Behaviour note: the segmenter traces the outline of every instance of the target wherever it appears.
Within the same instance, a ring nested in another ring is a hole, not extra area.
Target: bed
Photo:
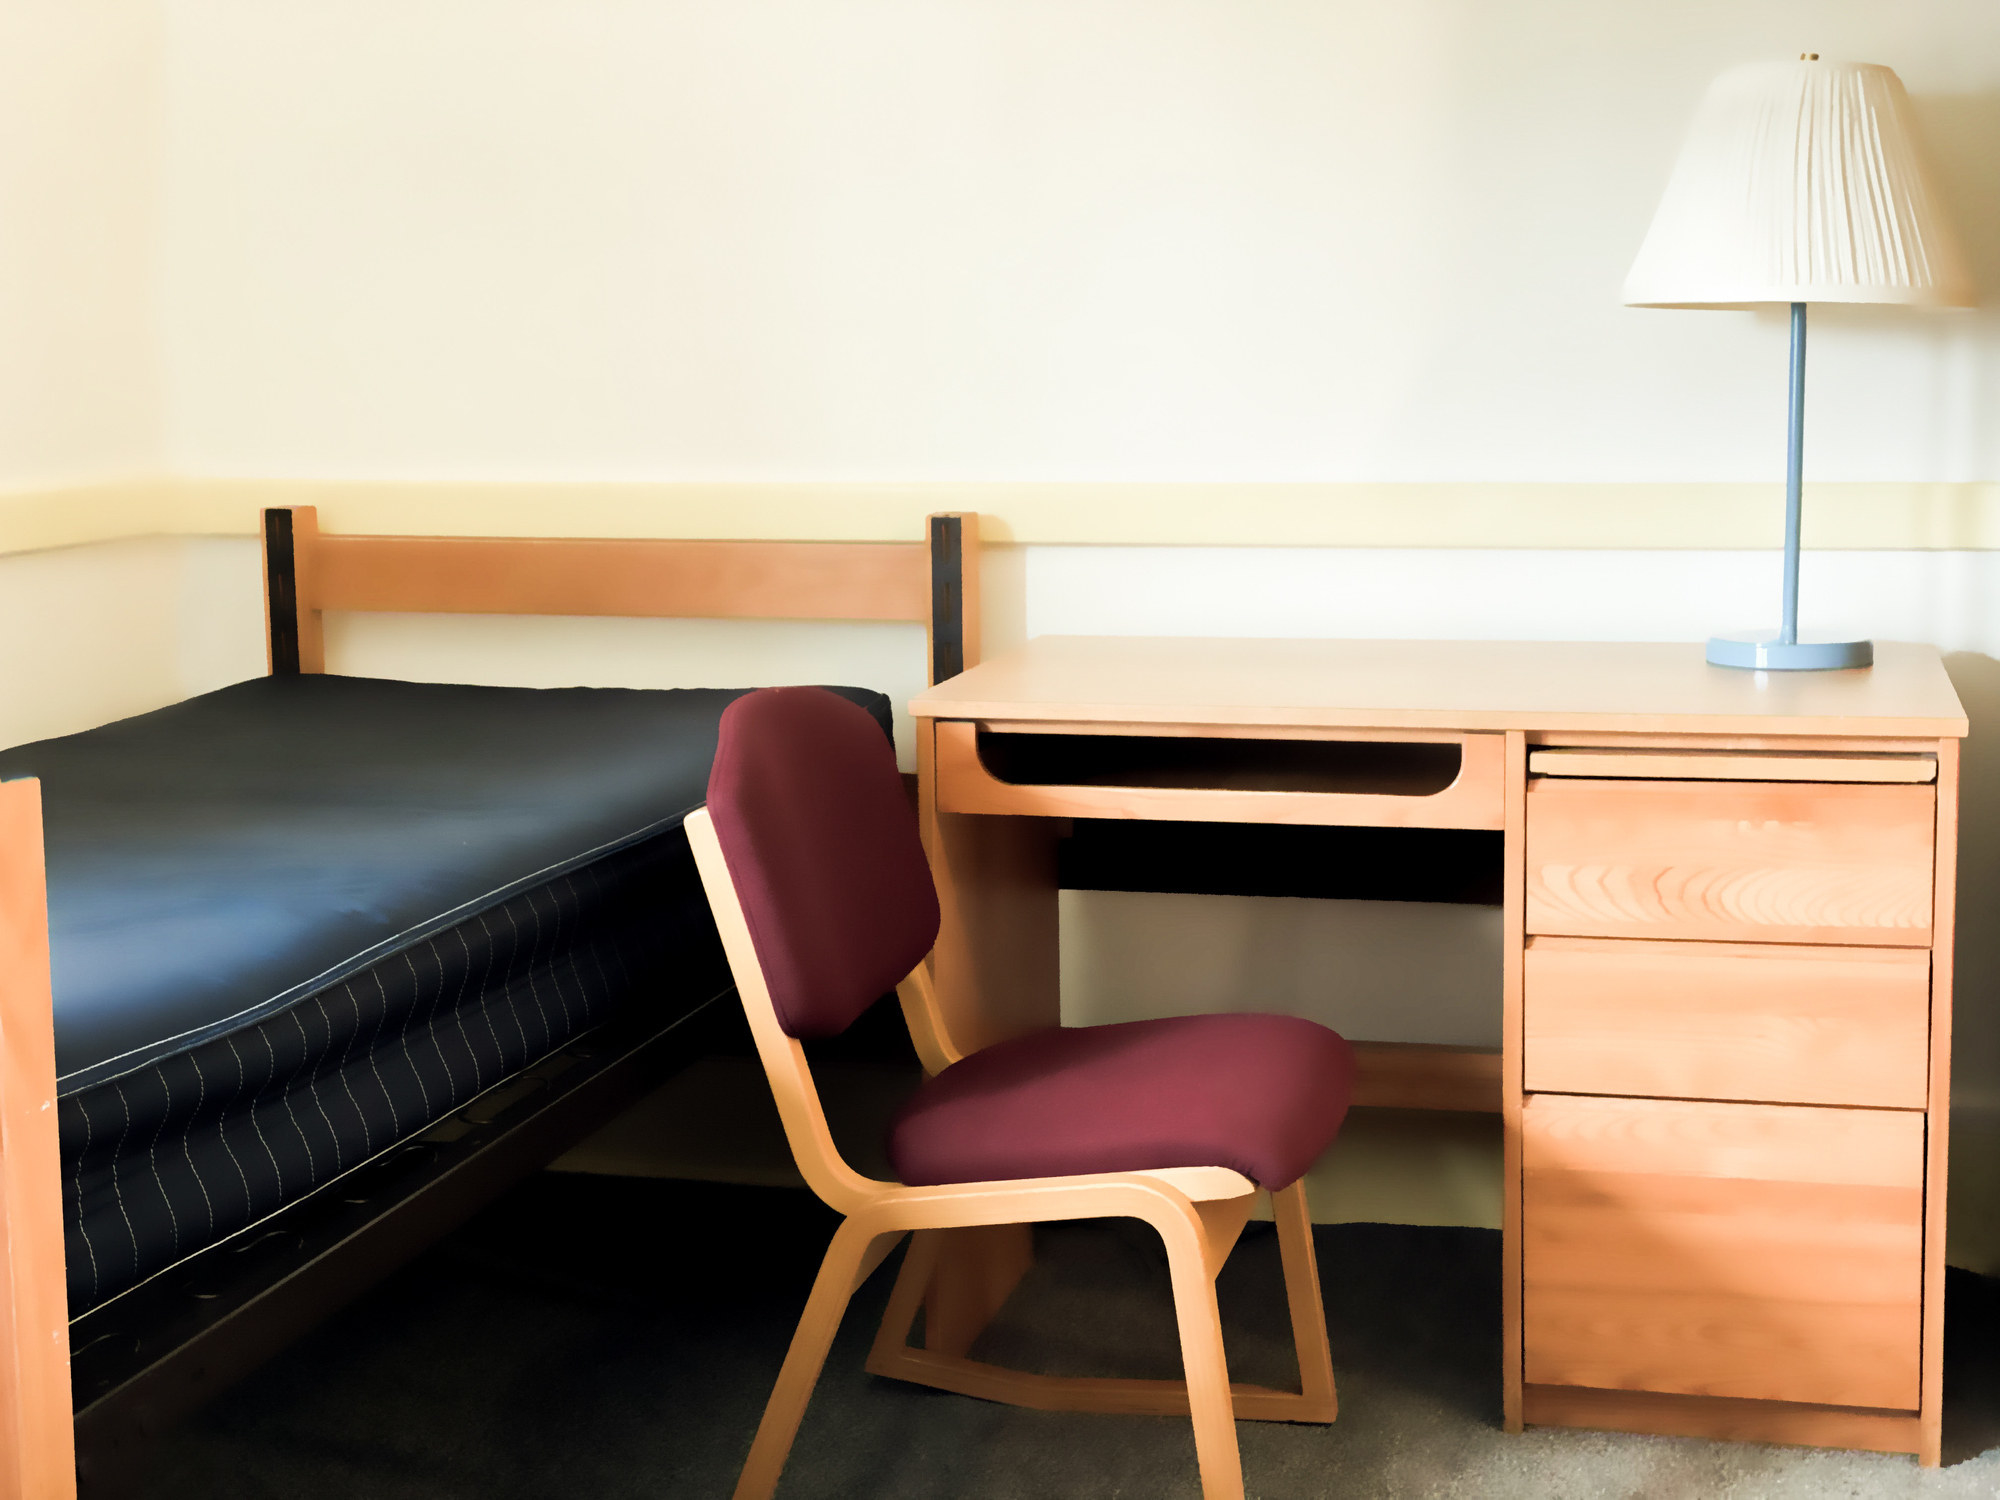
[[[706,1048],[729,984],[678,824],[702,800],[719,713],[739,690],[513,689],[327,676],[320,619],[327,609],[922,620],[934,682],[975,655],[976,538],[966,516],[933,516],[924,544],[654,542],[321,536],[309,508],[265,513],[269,676],[83,734],[0,752],[0,946],[4,1073],[0,1073],[0,1307],[12,1358],[0,1375],[0,1495],[115,1489],[155,1430],[241,1374]],[[888,700],[862,689],[839,689],[870,709],[889,732]]]

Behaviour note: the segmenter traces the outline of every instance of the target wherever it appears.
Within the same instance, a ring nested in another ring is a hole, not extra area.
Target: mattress
[[[742,690],[508,689],[296,674],[255,680],[95,730],[0,753],[0,779],[42,779],[72,1317],[316,1190],[631,1003],[684,1013],[728,984],[679,822],[703,800],[721,712]],[[888,730],[888,703],[877,694],[836,688],[870,709]]]

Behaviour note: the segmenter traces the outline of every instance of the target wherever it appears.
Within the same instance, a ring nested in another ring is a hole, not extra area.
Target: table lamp
[[[1729,667],[1789,670],[1869,666],[1874,653],[1870,641],[1801,641],[1797,631],[1806,311],[1810,301],[1966,307],[1975,301],[1971,278],[1921,159],[1909,100],[1896,73],[1880,65],[1828,62],[1806,53],[1798,62],[1740,67],[1717,78],[1696,115],[1623,291],[1627,306],[1740,309],[1768,303],[1790,305],[1790,403],[1781,625],[1774,633],[1709,639],[1707,661]]]

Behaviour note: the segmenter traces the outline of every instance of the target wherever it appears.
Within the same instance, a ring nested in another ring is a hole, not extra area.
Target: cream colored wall
[[[159,404],[162,391],[154,317],[156,260],[153,230],[160,134],[161,38],[156,0],[0,0],[0,490],[154,469],[160,462]]]
[[[1623,310],[1616,292],[1700,88],[1729,64],[1810,49],[1891,63],[1910,85],[1990,301],[2000,293],[2000,10],[1985,0],[1708,0],[1647,8],[1571,0],[1169,0],[756,3],[314,0],[0,0],[0,235],[13,254],[0,291],[0,486],[151,468],[185,476],[358,481],[337,503],[390,524],[599,529],[613,512],[671,532],[681,502],[664,493],[580,494],[577,482],[798,481],[778,499],[809,531],[881,524],[876,482],[1213,481],[1214,491],[1017,490],[1034,523],[988,560],[989,639],[1055,628],[1693,637],[1767,617],[1771,559],[1749,548],[1773,531],[1785,349],[1776,317]],[[1987,555],[1876,548],[1993,546],[2000,465],[2000,319],[1850,311],[1814,314],[1808,452],[1814,479],[1885,486],[1815,494],[1808,536],[1861,550],[1809,565],[1805,611],[1950,645],[1976,721],[2000,730]],[[260,669],[254,546],[236,539],[112,545],[0,562],[0,601],[21,623],[0,649],[0,737],[83,723]],[[856,676],[893,686],[906,645],[886,636],[739,639],[618,622],[336,623],[337,665],[428,676],[658,682],[673,674]],[[1204,1004],[1186,968],[1136,966],[1161,932],[1205,933],[1217,948],[1283,932],[1271,977],[1335,964],[1357,915],[1209,902],[1197,916],[1141,903],[1084,917],[1070,996],[1077,1005]],[[149,525],[242,532],[257,497],[305,498],[254,484],[38,496],[18,514],[29,546]],[[2000,1101],[1999,965],[1968,922],[1958,1068],[1962,1101]],[[2000,1150],[1960,1156],[1953,1232],[1986,1224],[1968,1262],[2000,1266]],[[2000,806],[1967,802],[1967,900],[2000,892]],[[711,535],[736,507],[770,525],[772,495],[714,491],[697,506]],[[380,481],[548,481],[540,495],[368,487]],[[1435,981],[1485,940],[1468,931]],[[1266,490],[1277,481],[1381,488]]]
[[[1630,311],[1617,295],[1695,101],[1721,68],[1807,49],[1891,63],[1910,85],[1985,282],[2000,287],[1992,165],[2000,138],[2000,8],[1985,0],[1709,0],[1638,7],[1591,0],[1090,0],[1058,6],[1017,0],[546,4],[538,0],[166,0],[170,40],[162,260],[169,460],[203,474],[531,479],[1751,480],[1779,474],[1785,330],[1777,314]],[[1928,316],[1866,309],[1815,313],[1810,453],[1820,479],[2000,479],[2000,327],[1993,312]]]
[[[159,707],[186,696],[179,669],[183,542],[150,538],[0,557],[0,748],[36,739],[75,732],[106,721]]]

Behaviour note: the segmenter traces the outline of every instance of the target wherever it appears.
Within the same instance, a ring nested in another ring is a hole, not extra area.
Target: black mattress
[[[505,689],[295,674],[258,679],[96,730],[0,752],[0,780],[35,775],[43,784],[71,1316],[75,1316],[274,1212],[431,1124],[629,1003],[686,1012],[728,983],[679,823],[703,799],[721,711],[741,690]],[[877,694],[837,688],[870,709],[888,730],[888,703]]]

